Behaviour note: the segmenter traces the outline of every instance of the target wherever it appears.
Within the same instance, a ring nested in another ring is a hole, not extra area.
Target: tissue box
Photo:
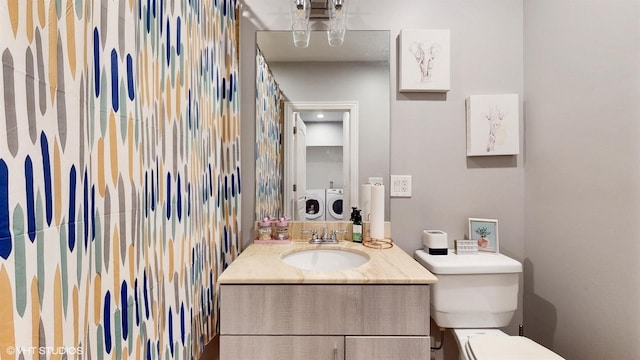
[[[447,234],[440,230],[424,230],[423,233],[422,238],[424,250],[425,251],[432,255],[448,255],[448,245]]]
[[[454,240],[454,247],[457,255],[473,254],[477,254],[478,252],[478,245],[477,240]]]

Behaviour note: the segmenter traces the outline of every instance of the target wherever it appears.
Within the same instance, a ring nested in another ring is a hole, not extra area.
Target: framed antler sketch
[[[477,95],[469,96],[466,101],[467,135],[467,156],[512,155],[519,154],[519,106],[517,94],[504,94],[500,95]]]
[[[399,40],[399,92],[445,92],[450,90],[450,30],[442,29],[431,30],[423,29],[402,29],[400,35]]]

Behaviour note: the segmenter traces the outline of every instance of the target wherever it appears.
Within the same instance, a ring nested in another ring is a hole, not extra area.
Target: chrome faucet
[[[309,239],[309,243],[313,244],[316,243],[320,243],[321,241],[322,240],[318,238],[317,230],[313,229],[315,230],[303,230],[300,232],[305,233],[309,233],[312,235],[310,241]]]
[[[311,233],[312,237],[309,241],[310,244],[324,244],[328,243],[331,244],[335,244],[339,243],[337,236],[338,233],[344,234],[347,230],[332,230],[329,235],[326,228],[323,228],[323,233],[321,237],[318,237],[317,230],[302,230],[302,233]]]

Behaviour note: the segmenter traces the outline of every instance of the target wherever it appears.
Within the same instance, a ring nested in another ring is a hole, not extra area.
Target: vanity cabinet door
[[[286,359],[325,360],[344,360],[344,336],[248,336],[224,335],[220,337],[220,360],[282,360]]]
[[[382,284],[363,285],[359,284],[314,285],[242,285],[220,284],[220,334],[225,335],[330,335],[407,336],[429,336],[429,286],[425,284],[400,284],[396,285]]]
[[[345,342],[346,360],[390,360],[394,359],[401,360],[423,360],[430,358],[430,340],[428,336],[422,337],[378,337],[368,336],[364,337],[356,336],[347,336]]]

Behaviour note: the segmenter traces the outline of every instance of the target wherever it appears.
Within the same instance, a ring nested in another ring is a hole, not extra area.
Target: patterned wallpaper
[[[260,219],[266,216],[280,216],[283,212],[283,175],[283,147],[280,141],[282,135],[283,121],[283,107],[284,97],[275,78],[271,72],[267,63],[259,48],[257,48],[256,53],[256,144],[255,152],[256,156],[256,219]]]
[[[237,0],[0,0],[0,52],[2,58],[0,112],[0,356],[1,360],[41,358],[54,359],[75,358],[78,353],[89,359],[195,359],[217,330],[217,277],[238,253],[240,233],[240,141],[239,136]]]

